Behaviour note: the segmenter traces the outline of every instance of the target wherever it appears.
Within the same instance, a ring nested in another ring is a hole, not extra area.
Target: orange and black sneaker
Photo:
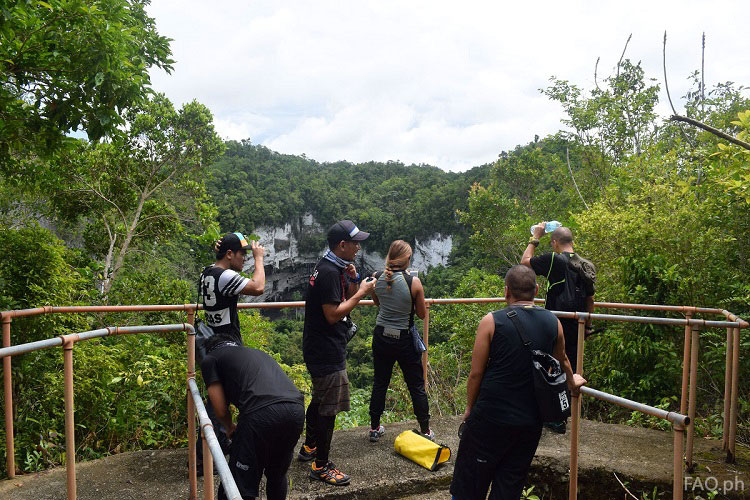
[[[317,447],[312,448],[304,444],[303,444],[298,453],[298,460],[305,462],[312,460],[316,457]]]
[[[334,463],[329,461],[325,466],[318,468],[315,466],[315,462],[312,463],[310,474],[310,478],[324,482],[333,485],[346,485],[350,483],[351,478],[337,469]]]

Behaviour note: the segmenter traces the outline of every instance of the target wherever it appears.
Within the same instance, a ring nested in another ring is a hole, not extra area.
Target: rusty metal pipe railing
[[[96,312],[129,312],[168,311],[182,311],[195,310],[196,304],[191,304],[121,305],[117,306],[49,306],[0,312],[3,317],[19,317],[55,313]],[[731,321],[739,321],[741,324],[740,328],[748,328],[749,324],[725,309],[686,306],[601,302],[594,302],[596,308],[664,311],[679,312],[685,314],[689,312],[695,313],[723,315]],[[439,299],[425,298],[426,303],[433,304],[485,303],[505,302],[505,297],[492,297],[490,298],[453,298]],[[237,304],[239,308],[271,308],[304,307],[304,301],[287,301],[285,302],[254,302]],[[372,300],[362,300],[360,305],[374,305]],[[535,303],[543,304],[545,299],[534,299]],[[198,309],[203,309],[199,304]]]
[[[187,408],[188,430],[188,464],[189,486],[189,500],[196,500],[197,496],[197,466],[196,443],[196,418],[195,407],[188,384],[186,382],[187,388],[186,392]],[[188,333],[187,338],[187,381],[195,377],[195,354],[196,350],[195,335],[195,330],[191,329]],[[195,309],[190,309],[187,313],[188,324],[193,325],[195,316]]]
[[[582,394],[632,410],[637,411],[663,419],[675,424],[683,426],[689,425],[690,421],[690,417],[676,412],[671,412],[604,392],[585,386],[579,390]]]
[[[559,317],[595,319],[611,321],[682,325],[686,326],[686,330],[691,326],[732,328],[736,333],[732,337],[731,367],[739,366],[739,329],[747,328],[750,324],[728,311],[723,309],[688,306],[595,302],[595,307],[604,308],[679,312],[686,315],[686,319],[663,318],[552,311]],[[195,311],[203,307],[195,304],[160,304],[155,305],[99,306],[48,306],[0,312],[3,329],[3,348],[11,347],[10,326],[12,318],[54,313],[99,312],[120,312],[185,311],[188,315],[188,323],[192,323]],[[6,433],[6,462],[9,477],[15,477],[11,358],[9,354],[3,357],[4,406]],[[729,431],[725,430],[727,445],[727,461],[733,460],[738,398],[738,368],[724,376],[733,380],[730,385],[729,422]],[[493,298],[469,298],[425,299],[428,306],[434,304],[494,303],[505,302],[504,296]],[[304,307],[304,301],[265,303],[262,302],[239,304],[239,308],[244,309]],[[714,321],[690,318],[694,313],[723,315],[728,321]],[[369,306],[375,303],[370,300],[364,300],[359,305]],[[188,414],[192,412],[192,400],[188,397]],[[189,445],[189,457],[195,453],[194,445]],[[684,353],[683,363],[686,367],[689,361]],[[425,337],[429,332],[429,318],[426,325]],[[544,299],[535,299],[535,303],[544,303]],[[191,479],[191,485],[195,484],[197,480]],[[191,492],[195,492],[197,488],[191,487]],[[195,476],[193,465],[191,476]],[[681,393],[684,400],[686,391]],[[125,330],[117,333],[130,333]],[[422,364],[427,365],[426,358]]]
[[[430,304],[426,304],[425,316],[423,320],[423,341],[425,345],[426,349],[422,356],[423,374],[425,390],[428,388],[428,361],[429,339],[430,308]]]
[[[3,379],[4,401],[4,413],[6,437],[6,468],[9,479],[15,478],[15,471],[13,411],[12,380],[12,369],[11,356],[3,357]],[[10,324],[13,317],[4,315],[2,316],[2,341],[3,348],[9,348],[11,345],[11,339]]]
[[[739,363],[740,341],[739,329],[735,327],[733,337],[733,349],[731,394],[730,419],[730,426],[728,440],[728,449],[726,462],[735,463],[736,459],[736,442],[738,410],[739,386]]]
[[[572,397],[571,418],[570,465],[569,498],[577,498],[578,472],[578,452],[580,425],[581,406],[582,402],[579,394]],[[585,319],[579,319],[577,333],[576,374],[583,375],[583,354],[585,335]]]
[[[694,422],[696,410],[697,378],[697,373],[699,350],[699,329],[694,326],[691,329],[690,377],[690,385],[688,395],[688,414],[690,421],[687,427],[686,442],[686,463],[688,470],[692,471],[694,467],[693,456],[694,430]]]
[[[67,499],[75,500],[77,496],[75,461],[75,441],[73,357],[73,350],[76,342],[112,335],[143,333],[154,333],[176,331],[188,331],[194,338],[194,330],[192,325],[182,323],[179,324],[117,327],[110,327],[78,333],[60,336],[55,338],[18,345],[0,348],[0,356],[4,361],[9,360],[12,356],[36,351],[51,347],[62,345],[64,362],[64,390],[66,458],[66,481]]]
[[[731,401],[732,372],[733,346],[733,328],[727,328],[726,354],[725,365],[725,374],[723,419],[722,440],[722,448],[724,451],[728,451],[728,439],[730,423]]]
[[[580,388],[581,395],[585,395],[632,410],[637,411],[663,419],[672,423],[674,435],[673,464],[673,500],[683,500],[683,466],[682,462],[683,448],[683,435],[685,427],[691,423],[690,417],[680,413],[671,412],[617,396],[584,386]],[[574,470],[571,466],[570,477],[569,500],[577,500],[577,460]],[[571,458],[574,438],[577,446],[578,432],[574,437],[571,431]],[[577,414],[573,418],[573,427],[577,424]]]
[[[194,378],[190,378],[188,381],[189,390],[196,408],[200,424],[210,451],[209,455],[204,457],[204,465],[210,455],[213,458],[224,488],[225,492],[230,500],[241,500],[241,496],[238,490],[216,436],[202,400],[201,396]],[[213,498],[213,487],[210,490],[210,497],[205,498]],[[208,476],[204,476],[204,482],[206,477],[213,477],[211,472]],[[204,491],[207,489],[204,485]]]
[[[75,340],[75,335],[71,335],[62,337],[64,358],[64,422],[65,432],[66,454],[65,460],[66,466],[66,480],[67,496],[68,500],[75,500],[77,496],[77,492],[75,462],[75,441],[74,430],[75,426],[74,419],[74,404],[73,351]]]
[[[687,413],[689,380],[689,367],[691,347],[691,329],[690,325],[685,325],[684,332],[683,359],[680,402],[680,412],[684,414]],[[686,319],[691,319],[693,313],[687,313]]]

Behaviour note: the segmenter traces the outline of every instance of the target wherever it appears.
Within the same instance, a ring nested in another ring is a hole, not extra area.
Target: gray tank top
[[[385,272],[380,276],[375,286],[375,292],[379,301],[379,311],[376,320],[376,326],[401,329],[407,329],[409,326],[409,322],[412,304],[411,293],[405,280],[402,272],[393,272],[393,280],[390,290],[386,281]]]

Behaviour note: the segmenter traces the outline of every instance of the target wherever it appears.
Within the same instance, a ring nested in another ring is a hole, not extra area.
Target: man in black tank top
[[[485,315],[479,324],[474,345],[471,370],[467,384],[467,407],[464,417],[465,427],[460,442],[450,490],[455,500],[484,500],[491,484],[490,500],[516,500],[520,497],[530,465],[541,437],[542,425],[535,397],[530,352],[523,344],[512,323],[506,314],[508,308]],[[551,312],[533,305],[533,300],[538,288],[533,270],[520,264],[509,269],[505,279],[505,295],[509,308],[513,308],[522,322],[533,349],[544,351],[558,359],[567,377],[569,388],[574,395],[586,381],[579,375],[574,375],[565,352],[565,343],[562,326]]]

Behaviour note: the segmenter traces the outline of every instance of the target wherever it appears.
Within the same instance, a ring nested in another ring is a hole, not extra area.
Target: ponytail
[[[390,290],[394,281],[393,274],[395,272],[404,271],[408,266],[412,253],[412,248],[408,243],[402,240],[394,240],[390,246],[386,261],[384,272],[385,278],[387,285],[387,289]]]

